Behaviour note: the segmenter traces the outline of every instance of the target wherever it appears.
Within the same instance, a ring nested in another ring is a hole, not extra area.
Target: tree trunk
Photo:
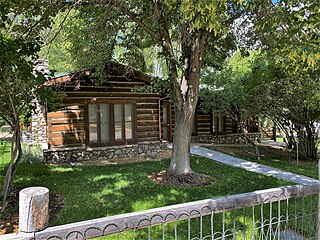
[[[2,201],[2,207],[1,212],[4,212],[6,208],[8,196],[10,195],[12,189],[14,177],[15,177],[21,158],[22,154],[21,140],[20,138],[21,134],[19,120],[15,121],[14,130],[13,140],[11,144],[11,157],[10,162],[7,168],[5,176],[1,193]]]
[[[276,124],[275,122],[272,130],[272,137],[274,141],[275,143],[276,141],[276,135],[277,129]]]
[[[205,42],[208,36],[208,32],[204,30],[200,30],[196,32],[191,32],[191,26],[186,22],[181,24],[179,28],[180,34],[180,38],[181,56],[177,58],[177,53],[173,46],[173,44],[168,26],[165,10],[166,8],[162,5],[162,1],[154,1],[155,15],[157,19],[159,28],[160,43],[165,57],[169,75],[172,81],[172,95],[175,107],[175,125],[173,143],[173,155],[167,173],[174,175],[181,175],[191,173],[190,160],[189,154],[192,128],[193,119],[198,99],[199,93],[200,75],[202,63],[202,57],[204,50]]]
[[[193,119],[195,108],[190,107],[189,109],[184,108],[180,110],[176,108],[175,111],[175,124],[173,142],[173,150],[172,157],[168,171],[170,174],[175,175],[187,174],[192,172],[190,165],[190,148],[192,129]]]
[[[301,131],[300,134],[300,139],[298,143],[299,147],[299,155],[302,159],[313,160],[317,160],[317,149],[316,144],[317,146],[316,140],[314,136],[317,133],[313,133],[311,129],[309,128],[308,127],[306,131]]]
[[[239,125],[242,133],[244,137],[248,142],[249,143],[254,147],[255,151],[255,155],[257,160],[260,160],[260,153],[258,147],[256,143],[250,139],[245,130],[242,122],[240,122]]]

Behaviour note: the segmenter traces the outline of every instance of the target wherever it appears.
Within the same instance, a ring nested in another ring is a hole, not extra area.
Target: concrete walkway
[[[203,147],[197,146],[191,146],[190,153],[208,158],[221,163],[236,167],[240,167],[249,171],[263,174],[269,176],[295,183],[303,185],[315,184],[320,182],[318,180],[301,175],[285,171],[267,166],[260,164],[237,158],[229,155],[214,151]]]

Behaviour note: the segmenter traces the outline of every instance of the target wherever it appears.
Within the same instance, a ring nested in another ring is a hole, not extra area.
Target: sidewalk
[[[208,158],[221,163],[236,167],[240,167],[249,171],[263,174],[269,176],[292,182],[303,185],[315,184],[320,182],[318,180],[301,175],[285,171],[267,166],[260,164],[237,158],[229,155],[214,151],[203,147],[197,146],[191,146],[190,153]]]

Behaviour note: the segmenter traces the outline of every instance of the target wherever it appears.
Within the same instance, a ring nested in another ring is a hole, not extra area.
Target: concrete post
[[[48,227],[48,220],[49,198],[49,189],[42,187],[32,187],[21,190],[19,194],[19,231],[26,233],[31,233],[43,230]]]

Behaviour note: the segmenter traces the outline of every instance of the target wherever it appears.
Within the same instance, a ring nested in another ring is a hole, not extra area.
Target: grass
[[[10,150],[11,144],[8,142],[4,141],[0,141],[0,169],[3,169],[5,165],[9,163],[10,159]]]
[[[261,155],[261,160],[259,161],[256,160],[253,148],[249,145],[229,145],[227,146],[217,146],[209,147],[213,150],[228,154],[237,157],[262,164],[280,169],[291,172],[304,175],[313,178],[318,178],[318,173],[317,162],[313,161],[302,161],[296,162],[295,153],[293,150],[289,155],[285,149],[262,145],[259,146],[259,150]]]
[[[125,164],[121,165],[95,166],[60,166],[36,164],[21,164],[18,171],[15,181],[15,187],[22,188],[33,186],[43,186],[48,188],[52,192],[57,193],[63,197],[65,206],[60,214],[55,219],[51,219],[50,225],[57,225],[95,218],[142,210],[174,204],[252,191],[291,184],[284,181],[254,173],[249,173],[244,170],[223,165],[201,157],[192,156],[192,166],[195,171],[210,175],[216,177],[217,183],[213,185],[189,189],[185,188],[177,188],[165,186],[160,186],[150,181],[147,176],[151,174],[165,169],[169,164],[169,160]]]
[[[277,136],[276,141],[277,142],[283,142],[283,138],[278,138]]]
[[[214,185],[195,188],[182,188],[157,185],[147,178],[151,174],[165,169],[169,164],[169,160],[154,161],[116,165],[96,166],[85,165],[81,166],[31,164],[21,163],[15,181],[15,187],[22,188],[36,186],[45,186],[53,193],[59,194],[64,200],[64,207],[60,213],[48,222],[51,226],[131,212],[198,200],[223,196],[282,186],[292,184],[281,180],[254,173],[249,173],[245,170],[224,165],[202,157],[192,156],[191,161],[192,168],[197,172],[213,176],[217,181]],[[232,219],[235,213],[237,225],[242,226],[246,223],[252,226],[251,211],[255,209],[255,219],[268,218],[269,211],[267,207],[261,216],[259,207],[244,209],[226,212],[224,216],[220,214],[214,214],[215,229],[221,228],[222,219],[225,219],[226,227],[232,228],[233,224]],[[188,221],[178,221],[177,234],[182,239],[187,239],[188,231]],[[199,236],[200,217],[190,221],[193,237]],[[139,231],[126,233],[128,239],[134,235],[138,239],[145,239],[148,233],[148,229]],[[151,235],[153,239],[161,239],[163,230],[161,226],[152,227]],[[203,225],[204,236],[210,234],[210,216],[203,217]],[[165,224],[165,234],[170,240],[176,223]],[[0,173],[0,186],[3,179],[4,172],[3,169]],[[247,220],[243,218],[243,213],[247,214]],[[276,202],[272,209],[276,212]]]

